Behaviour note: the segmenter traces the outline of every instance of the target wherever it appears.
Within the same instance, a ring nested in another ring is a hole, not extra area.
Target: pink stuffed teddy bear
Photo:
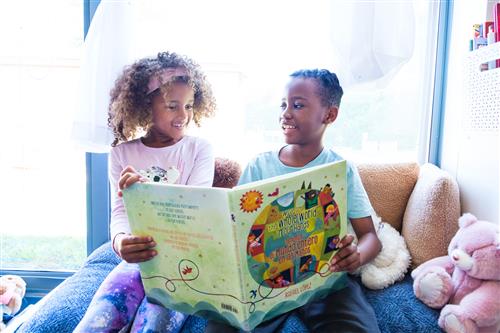
[[[484,221],[478,221],[475,216],[466,213],[459,220],[459,230],[451,241],[448,250],[448,256],[438,257],[424,263],[411,273],[414,280],[413,288],[417,298],[430,307],[438,309],[442,308],[438,322],[439,326],[447,332],[487,332],[498,333],[500,328],[500,246],[497,225]]]

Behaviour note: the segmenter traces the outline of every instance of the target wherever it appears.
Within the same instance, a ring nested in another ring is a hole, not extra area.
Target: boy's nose
[[[282,111],[282,118],[291,119],[292,117],[292,115],[288,107]]]

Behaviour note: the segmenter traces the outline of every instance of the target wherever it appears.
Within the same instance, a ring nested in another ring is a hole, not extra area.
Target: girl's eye
[[[165,107],[167,107],[167,109],[172,111],[176,110],[177,106],[176,104],[169,104]]]
[[[193,110],[194,107],[192,107],[194,106],[189,104],[185,106],[185,109],[189,111]]]
[[[282,109],[280,110],[285,110],[287,106],[286,103],[281,103],[280,108]]]
[[[294,103],[294,108],[296,109],[300,109],[304,107],[305,106],[299,103]]]

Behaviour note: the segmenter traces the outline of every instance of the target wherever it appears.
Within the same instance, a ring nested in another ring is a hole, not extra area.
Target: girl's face
[[[335,119],[337,112],[337,107],[327,107],[322,105],[320,97],[317,91],[318,88],[315,79],[292,78],[286,87],[281,104],[281,109],[280,122],[285,138],[286,144],[296,144],[303,145],[320,143],[326,126]]]
[[[152,106],[152,113],[153,125],[150,130],[150,134],[155,137],[157,141],[170,142],[170,145],[174,144],[184,137],[187,127],[193,116],[194,92],[192,88],[186,84],[182,83],[175,83],[169,87],[169,90],[164,99],[164,94],[160,93],[153,97]]]

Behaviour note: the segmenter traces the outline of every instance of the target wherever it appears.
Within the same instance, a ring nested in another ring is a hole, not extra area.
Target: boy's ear
[[[337,106],[332,106],[330,107],[329,107],[326,114],[325,113],[324,123],[327,124],[333,123],[336,119],[338,114],[339,107]]]

